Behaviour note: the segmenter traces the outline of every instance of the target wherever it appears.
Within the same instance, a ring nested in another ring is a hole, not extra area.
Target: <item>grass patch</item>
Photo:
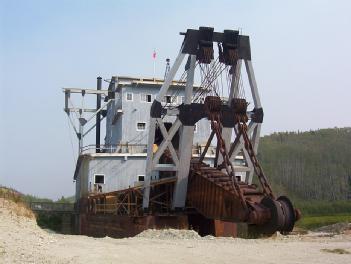
[[[302,217],[296,224],[297,227],[308,230],[315,229],[323,226],[330,225],[343,222],[351,222],[351,202],[349,201],[312,201],[302,201],[297,200],[294,204],[297,208],[299,208],[302,214]]]
[[[338,254],[351,254],[350,252],[344,249],[338,248],[334,248],[336,249],[321,249],[322,253],[323,252]]]
[[[314,200],[310,201],[295,201],[294,204],[295,207],[300,209],[302,213],[303,216],[321,216],[342,215],[346,215],[350,214],[351,210],[351,201],[317,201]]]
[[[296,226],[305,229],[313,229],[328,225],[332,225],[332,224],[344,222],[351,222],[351,215],[349,214],[347,215],[337,215],[317,216],[304,216],[297,222]]]

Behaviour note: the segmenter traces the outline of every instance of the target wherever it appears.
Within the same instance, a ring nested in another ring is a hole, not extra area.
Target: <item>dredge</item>
[[[84,176],[84,160],[90,160],[94,157],[115,157],[113,153],[121,153],[123,148],[121,141],[112,149],[109,140],[109,122],[115,122],[125,113],[114,104],[112,119],[107,120],[105,146],[100,145],[100,115],[109,117],[109,110],[102,110],[99,97],[95,114],[97,135],[96,156],[89,156],[83,153],[82,139],[84,126],[87,120],[82,117],[83,108],[78,110],[69,106],[70,94],[74,92],[85,94],[89,90],[66,88],[66,113],[77,112],[80,126],[76,132],[80,142],[80,154],[77,164],[75,175],[77,182],[77,233],[98,236],[126,237],[135,235],[148,228],[192,228],[202,235],[229,236],[237,236],[244,230],[247,235],[270,235],[278,231],[284,234],[291,232],[300,215],[286,196],[276,197],[256,157],[261,126],[263,119],[263,112],[253,71],[249,38],[234,30],[215,32],[213,28],[201,27],[197,30],[189,29],[184,33],[184,39],[179,53],[172,67],[168,70],[164,80],[143,80],[143,84],[159,84],[160,88],[153,101],[152,95],[140,94],[141,101],[150,102],[149,123],[137,123],[137,129],[147,131],[146,156],[143,161],[145,173],[137,184],[120,185],[122,174],[118,176],[114,187],[104,188],[105,180],[102,175],[94,174],[94,189],[88,177]],[[116,93],[122,93],[123,79],[112,77],[109,88],[105,93],[101,91],[101,77],[98,81],[98,96],[103,94],[107,106],[111,101],[117,102]],[[197,145],[198,154],[194,156],[194,134],[206,121],[208,125],[205,145]],[[250,90],[245,92],[241,69],[244,63]],[[179,86],[184,90],[181,102],[172,100]],[[186,57],[185,70],[177,82],[175,78]],[[253,100],[253,108],[249,110],[248,96]],[[242,157],[242,167],[236,164],[239,156]],[[199,86],[194,86],[194,80],[201,82]],[[133,98],[126,93],[127,102]],[[132,145],[123,146],[130,149]]]

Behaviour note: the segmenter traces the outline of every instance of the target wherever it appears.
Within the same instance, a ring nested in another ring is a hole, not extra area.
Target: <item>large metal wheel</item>
[[[282,207],[279,202],[276,201],[271,198],[266,196],[262,199],[261,204],[265,207],[269,209],[271,214],[271,218],[268,221],[262,225],[250,225],[249,230],[250,236],[255,237],[257,237],[263,235],[267,235],[269,236],[280,230],[284,225],[284,215]]]
[[[284,214],[282,208],[278,202],[274,200],[269,197],[264,197],[266,198],[262,199],[261,204],[270,209],[271,215],[271,219],[265,224],[262,227],[267,230],[268,234],[272,234],[276,232],[277,231],[279,231],[284,224]]]
[[[295,212],[294,208],[290,200],[285,196],[280,196],[277,200],[281,206],[284,216],[284,223],[281,230],[279,231],[284,235],[285,235],[289,233],[293,230],[296,219]]]

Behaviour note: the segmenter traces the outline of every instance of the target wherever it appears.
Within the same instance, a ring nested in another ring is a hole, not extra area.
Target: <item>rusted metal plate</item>
[[[237,229],[237,224],[235,223],[217,220],[214,220],[214,235],[217,237],[237,237],[238,234]]]
[[[233,222],[246,222],[249,218],[249,212],[244,209],[234,189],[232,181],[228,175],[214,168],[209,167],[203,164],[203,166],[195,165],[191,168],[189,179],[189,183],[187,197],[189,205],[193,207],[207,218]],[[252,203],[259,203],[263,196],[263,195],[255,186],[246,184],[242,182],[239,184],[240,190],[246,199]]]
[[[179,229],[189,229],[187,215],[167,216],[147,216],[137,217],[121,216],[111,215],[95,214],[97,215],[89,214],[80,214],[79,218],[80,228],[80,234],[85,235],[97,237],[103,237],[107,236],[116,238],[131,237],[136,235],[147,229],[164,229],[168,228]]]

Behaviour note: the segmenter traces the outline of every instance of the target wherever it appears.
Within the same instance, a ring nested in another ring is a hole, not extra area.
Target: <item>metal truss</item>
[[[150,190],[151,176],[158,171],[174,171],[176,174],[176,182],[173,195],[172,206],[173,210],[185,208],[189,170],[192,156],[192,151],[194,131],[194,124],[200,119],[190,122],[184,118],[184,115],[193,115],[189,112],[184,114],[184,109],[199,109],[202,107],[192,103],[193,97],[194,78],[196,62],[202,62],[209,63],[210,60],[201,58],[200,54],[206,54],[210,52],[207,45],[211,46],[215,42],[227,47],[227,51],[231,49],[237,54],[237,59],[234,66],[235,71],[231,75],[231,79],[228,104],[228,109],[230,108],[232,99],[237,97],[239,90],[239,79],[241,72],[241,67],[244,62],[249,82],[251,93],[254,103],[254,110],[246,112],[249,121],[248,128],[248,133],[255,152],[257,153],[262,120],[263,120],[263,112],[252,65],[249,37],[240,35],[238,31],[224,31],[223,33],[215,32],[210,28],[201,28],[197,30],[188,29],[186,33],[182,33],[185,37],[181,49],[160,90],[152,105],[150,116],[147,159],[143,197],[143,210],[148,211],[150,200]],[[246,183],[251,183],[254,171],[250,158],[244,146],[244,140],[238,129],[237,125],[233,125],[223,126],[222,132],[224,141],[231,160],[234,160],[239,153],[243,153],[246,165],[239,168],[237,166],[234,170],[246,173]],[[163,98],[167,93],[186,55],[188,55],[188,61],[186,67],[186,72],[185,99],[184,103],[175,110],[165,109],[161,103]],[[155,135],[156,129],[160,129],[163,136],[163,140],[155,152],[154,149]],[[173,164],[160,164],[160,159],[167,149],[172,157]],[[167,116],[176,116],[176,119],[171,128],[167,131],[165,127],[163,119],[167,120]],[[172,139],[178,131],[180,138],[178,152],[172,144]],[[232,142],[232,134],[236,139]],[[218,162],[220,163],[220,158],[217,153]]]
[[[64,111],[65,111],[78,139],[78,155],[82,153],[83,149],[83,141],[84,137],[88,134],[95,128],[97,128],[97,137],[100,137],[100,123],[106,116],[106,110],[111,102],[115,100],[114,97],[114,93],[116,85],[116,77],[112,77],[108,90],[101,90],[102,82],[102,78],[98,76],[97,81],[97,90],[92,89],[74,88],[62,88],[65,95],[65,104]],[[85,105],[85,95],[95,95],[97,98],[97,108],[87,108]],[[71,94],[81,94],[81,106],[76,106],[71,98]],[[95,117],[97,122],[91,124],[89,128],[85,129],[91,122]],[[102,96],[107,99],[103,105],[101,105]],[[100,150],[100,146],[96,145],[97,152],[101,151]],[[71,113],[74,113],[74,116],[72,117]],[[86,115],[90,115],[87,117]]]

